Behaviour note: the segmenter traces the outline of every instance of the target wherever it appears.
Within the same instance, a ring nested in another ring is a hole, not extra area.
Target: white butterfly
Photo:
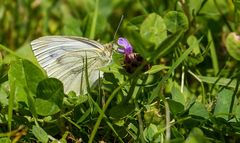
[[[32,49],[38,61],[41,66],[47,73],[49,77],[53,77],[58,79],[62,81],[64,85],[64,92],[67,93],[70,91],[75,91],[78,96],[82,90],[86,94],[86,82],[84,73],[85,67],[84,61],[87,57],[88,80],[91,86],[97,79],[103,75],[98,69],[109,64],[111,62],[112,58],[113,44],[109,44],[103,45],[96,41],[87,39],[88,38],[76,37],[54,36],[44,36],[46,37],[41,37],[31,42]]]

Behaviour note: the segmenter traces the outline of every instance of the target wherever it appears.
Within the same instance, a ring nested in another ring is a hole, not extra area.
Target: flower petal
[[[122,54],[124,54],[125,53],[125,49],[121,48],[118,48],[117,51]]]
[[[120,53],[129,54],[133,53],[133,49],[131,45],[126,38],[119,37],[121,38],[118,39],[118,43],[119,45],[124,47],[124,49],[125,47],[124,52],[122,50],[118,50]]]
[[[118,44],[121,46],[125,47],[129,45],[129,43],[127,39],[125,38],[120,37],[118,40]]]

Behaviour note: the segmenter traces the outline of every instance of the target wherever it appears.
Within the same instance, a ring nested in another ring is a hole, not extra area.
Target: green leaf
[[[38,141],[45,143],[47,143],[49,139],[48,138],[48,134],[40,127],[34,125],[32,129],[32,132],[34,136],[38,139]]]
[[[152,56],[155,46],[152,42],[151,44],[147,39],[142,38],[142,36],[137,32],[130,29],[126,29],[128,30],[126,32],[130,35],[131,33],[131,36],[128,37],[128,39],[132,45],[135,52],[139,53],[140,55],[144,57],[144,59],[148,59],[148,58],[152,57]]]
[[[167,38],[157,47],[155,51],[152,51],[152,54],[150,58],[151,58],[150,61],[152,61],[156,60],[161,57],[169,53],[173,50],[174,50],[175,46],[179,41],[181,38],[183,34],[183,31],[179,31],[175,33]]]
[[[53,78],[49,78],[40,82],[37,89],[37,95],[35,101],[35,105],[37,114],[44,116],[47,116],[52,115],[60,111],[60,110],[62,106],[64,94],[64,91],[62,82],[57,79]]]
[[[231,56],[235,59],[238,60],[240,60],[240,36],[236,35],[236,33],[232,33],[234,32],[230,33],[227,37],[226,42],[226,47],[229,54]]]
[[[224,89],[222,91],[218,93],[218,95],[216,105],[214,110],[214,114],[216,117],[220,117],[226,119],[224,120],[228,120],[229,112],[230,112],[231,104],[232,100],[233,92],[232,90]]]
[[[151,13],[153,14],[149,14],[145,20],[143,22],[140,28],[140,33],[142,37],[150,42],[154,43],[156,45],[154,46],[158,46],[167,36],[167,33],[166,26],[164,22],[164,21],[161,16],[160,16],[155,13]]]
[[[79,96],[68,96],[68,97],[65,102],[66,103],[71,104],[76,106],[77,105],[81,104],[85,102],[89,99],[88,95],[83,95]]]
[[[153,65],[149,70],[144,73],[147,74],[154,74],[162,70],[170,68],[164,65]]]
[[[147,124],[155,124],[159,126],[160,125],[165,123],[162,122],[166,121],[163,119],[166,118],[162,116],[162,112],[159,111],[159,107],[158,107],[154,105],[145,105],[145,106],[147,110],[145,111],[144,112],[144,122]]]
[[[200,6],[204,3],[202,2],[206,0],[202,0],[192,1],[190,0],[186,3],[188,3],[189,11],[191,11],[192,16],[195,16],[200,8],[202,7]]]
[[[215,77],[210,77],[206,76],[196,75],[196,77],[197,77],[203,82],[207,82],[205,83],[220,85],[228,87],[235,88],[237,84],[237,83],[236,79],[225,78]]]
[[[131,137],[135,140],[138,138],[138,126],[137,128],[134,124],[130,123],[127,128],[126,130]]]
[[[189,47],[193,47],[193,49],[192,54],[190,54],[187,60],[188,64],[188,65],[193,66],[194,66],[204,61],[204,58],[202,53],[201,53],[199,44],[201,39],[199,40],[193,35],[192,35],[188,37],[187,42]]]
[[[119,119],[123,118],[134,111],[135,107],[133,104],[122,104],[115,106],[111,109],[109,114],[110,116],[111,117],[115,119]]]
[[[185,141],[185,143],[208,143],[209,142],[205,136],[204,135],[204,134],[201,129],[195,127],[195,128],[192,129],[189,135]]]
[[[0,138],[0,143],[11,143],[11,141],[9,137],[2,137],[4,138]]]
[[[216,20],[220,18],[222,15],[227,13],[228,11],[228,10],[230,3],[228,1],[222,0],[207,0],[203,7],[202,8],[200,12],[201,15],[208,15],[208,19],[211,18]],[[220,12],[219,13],[219,8],[222,11]]]
[[[180,103],[185,106],[185,95],[184,97],[183,93],[181,93],[179,86],[178,87],[177,83],[174,83],[171,90],[172,99],[175,101]]]
[[[139,30],[142,23],[146,17],[146,15],[141,15],[139,16],[138,16],[131,18],[129,22],[127,24],[127,28],[133,30]]]
[[[187,50],[183,52],[183,53],[173,64],[170,68],[167,73],[158,84],[156,88],[153,91],[151,95],[148,100],[148,103],[151,103],[157,96],[158,98],[161,88],[159,88],[163,86],[163,85],[174,71],[187,57],[191,52],[192,50],[192,48],[188,48]],[[170,45],[166,45],[165,44],[166,48],[172,47],[170,46],[174,46],[175,43],[176,45],[176,43],[180,38],[182,34],[182,33],[181,31],[179,35],[176,33],[177,38],[173,41],[170,41],[171,38],[166,41],[166,44],[169,42]],[[151,60],[155,60],[154,59],[159,57],[156,56]],[[160,55],[161,54],[157,55],[160,56]]]
[[[182,112],[183,110],[184,112],[184,105],[179,102],[169,99],[167,100],[168,102],[171,113],[175,115]]]
[[[200,50],[199,43],[198,39],[193,35],[190,35],[187,40],[187,43],[189,47],[192,46],[193,46],[193,51],[191,51],[195,54],[193,55],[196,55],[200,54]]]
[[[22,101],[26,103],[27,105],[27,98],[25,89],[31,91],[30,94],[36,94],[37,86],[40,81],[45,78],[45,77],[42,71],[36,66],[32,63],[30,61],[26,60],[19,59],[19,60],[11,62],[10,67],[8,74],[10,87],[15,86],[15,89],[11,88],[11,90],[15,90],[16,100],[17,101]]]
[[[158,133],[158,129],[156,125],[152,124],[150,124],[147,128],[146,127],[143,133],[143,134],[145,141],[150,142],[161,142],[161,140],[160,136],[157,136],[157,139],[155,135]]]
[[[186,31],[188,29],[189,23],[188,25],[188,20],[184,13],[176,11],[171,11],[167,13],[164,17],[164,21],[166,25],[168,31],[172,32],[173,33],[177,32],[179,30]]]
[[[238,0],[234,0],[233,2],[235,7],[239,12],[240,9],[240,1]]]
[[[189,115],[192,115],[201,117],[207,119],[209,118],[209,114],[207,110],[203,104],[199,102],[195,102],[191,107],[189,110]]]
[[[8,94],[6,90],[6,89],[8,85],[6,84],[9,82],[6,82],[0,85],[0,105],[3,107],[8,106]]]
[[[237,119],[240,119],[240,105],[239,104],[235,106],[235,108],[234,112]],[[238,121],[237,120],[237,122],[238,122]]]

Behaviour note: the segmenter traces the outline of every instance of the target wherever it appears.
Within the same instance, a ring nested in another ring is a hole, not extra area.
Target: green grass
[[[231,1],[223,0],[152,0],[146,1],[140,0],[136,1],[120,0],[75,0],[65,1],[61,0],[45,1],[13,1],[3,0],[0,4],[0,134],[0,142],[90,142],[189,142],[193,143],[218,142],[240,142],[239,70],[240,46],[240,39],[234,33],[239,34],[240,0]],[[90,38],[104,44],[116,41],[120,37],[126,37],[133,47],[134,51],[142,60],[135,66],[130,66],[125,62],[125,56],[114,51],[112,64],[100,68],[105,74],[96,86],[90,87],[90,77],[86,76],[88,72],[87,56],[83,60],[86,66],[83,73],[87,86],[88,93],[78,96],[73,92],[65,94],[63,84],[60,80],[48,77],[44,71],[39,65],[31,50],[30,42],[40,36],[53,35],[76,36]],[[122,24],[119,20],[124,16]]]

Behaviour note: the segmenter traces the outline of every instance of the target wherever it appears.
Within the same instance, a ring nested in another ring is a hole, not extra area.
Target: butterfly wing
[[[47,73],[49,77],[53,77],[58,79],[62,81],[64,85],[64,90],[66,94],[70,91],[75,91],[78,96],[81,90],[86,91],[86,83],[84,73],[85,66],[84,61],[87,57],[87,65],[89,81],[91,86],[99,77],[99,75],[102,76],[102,73],[99,74],[99,68],[108,64],[111,60],[111,52],[98,42],[84,38],[78,37],[51,36],[45,36],[35,40],[31,42],[32,49],[39,63]]]

